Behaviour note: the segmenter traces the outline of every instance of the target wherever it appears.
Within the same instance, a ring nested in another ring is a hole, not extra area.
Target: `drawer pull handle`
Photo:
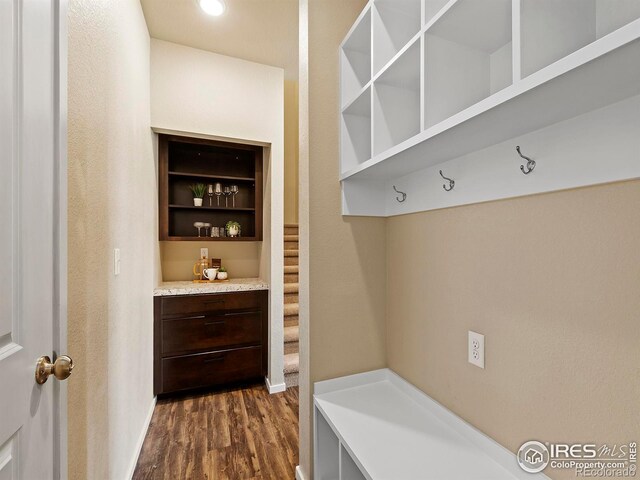
[[[203,324],[206,326],[212,326],[224,324],[226,322],[223,320],[220,321],[206,322]]]
[[[225,356],[219,356],[221,357],[217,357],[204,360],[204,363],[212,363],[222,361],[224,361]]]
[[[181,321],[186,320],[190,320],[203,319],[207,317],[204,315],[198,315],[196,316],[192,316],[184,317],[170,318],[165,320],[177,320]]]

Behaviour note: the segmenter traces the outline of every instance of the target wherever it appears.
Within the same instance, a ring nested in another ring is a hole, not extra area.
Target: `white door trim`
[[[54,185],[54,295],[54,306],[53,345],[55,355],[67,354],[67,207],[68,203],[67,188],[67,92],[68,50],[67,0],[56,0],[54,4],[55,39],[54,43],[54,99],[57,116],[54,128],[55,135],[54,154],[56,185]],[[54,426],[54,478],[58,480],[66,480],[68,476],[68,445],[67,382],[54,382],[55,415]]]

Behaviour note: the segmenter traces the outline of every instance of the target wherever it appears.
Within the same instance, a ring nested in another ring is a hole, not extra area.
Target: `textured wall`
[[[309,198],[309,328],[310,382],[378,368],[385,366],[385,299],[386,277],[385,252],[385,220],[376,218],[343,218],[341,214],[341,195],[339,177],[339,125],[338,47],[351,25],[366,3],[364,0],[308,0],[308,47],[309,75],[308,92],[301,93],[301,97],[308,95],[309,138],[308,180]],[[301,402],[310,402],[308,386],[303,386],[301,393]],[[300,408],[305,413],[300,422],[308,422],[309,403]],[[309,465],[302,464],[303,470],[309,473]],[[309,447],[305,439],[300,444]]]
[[[223,259],[223,264],[229,272],[231,278],[246,278],[259,276],[259,242],[161,242],[162,273],[164,281],[193,280],[192,269],[200,254],[200,248],[209,248],[209,257]]]
[[[636,245],[640,234],[640,182],[634,181],[396,217],[388,219],[388,296],[387,347],[389,367],[514,452],[527,440],[574,442],[620,443],[638,439],[640,420],[637,404],[640,397],[640,330],[638,326],[640,271],[640,251]],[[486,370],[467,364],[467,330],[484,333],[486,345]],[[547,471],[552,478],[575,478],[574,472]]]
[[[69,2],[68,161],[68,244],[69,248],[68,323],[69,352],[77,366],[69,383],[69,479],[125,479],[135,459],[136,447],[152,404],[152,292],[159,274],[159,257],[157,237],[157,187],[150,126],[149,61],[149,38],[139,2],[135,0],[120,0],[116,2],[76,0]],[[120,277],[113,276],[113,248],[121,248],[122,268]]]
[[[293,224],[298,223],[298,183],[299,179],[298,170],[299,155],[298,100],[298,82],[293,80],[285,80],[284,85],[284,173],[284,222],[287,224]]]

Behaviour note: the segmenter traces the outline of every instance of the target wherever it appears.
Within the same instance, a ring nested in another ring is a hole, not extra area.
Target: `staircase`
[[[298,386],[299,360],[299,330],[298,315],[299,311],[298,296],[299,288],[298,263],[298,247],[299,243],[298,230],[298,225],[290,224],[285,224],[284,229],[284,355],[284,367],[285,383],[287,387]]]

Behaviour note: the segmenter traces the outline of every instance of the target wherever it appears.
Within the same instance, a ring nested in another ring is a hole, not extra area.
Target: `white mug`
[[[215,280],[216,276],[217,276],[218,268],[208,268],[202,271],[202,273],[205,278],[211,281],[211,280]]]

